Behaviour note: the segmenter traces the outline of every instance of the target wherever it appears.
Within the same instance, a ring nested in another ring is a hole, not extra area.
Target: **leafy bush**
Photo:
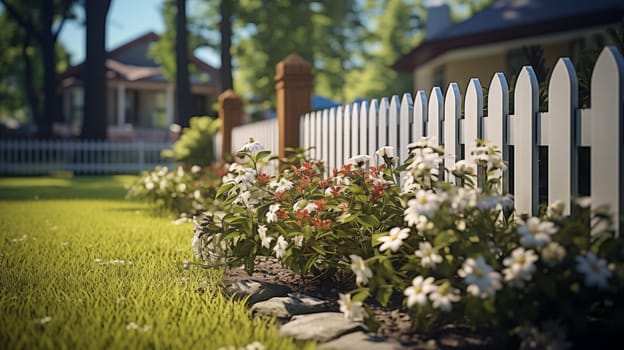
[[[162,153],[163,157],[171,158],[178,162],[188,166],[194,165],[205,166],[212,164],[215,160],[215,152],[214,141],[215,135],[218,131],[220,126],[220,120],[209,117],[194,117],[190,119],[190,127],[183,129],[182,134],[178,141],[173,145],[173,149],[169,150],[164,150]]]
[[[221,184],[221,177],[227,172],[223,164],[216,163],[208,167],[201,167],[197,165],[190,167],[178,166],[172,172],[166,167],[156,167],[152,172],[143,172],[142,177],[129,187],[127,195],[130,198],[145,200],[153,204],[158,208],[168,211],[187,218],[206,210],[216,210],[222,207],[219,200],[215,199],[216,190]]]
[[[586,199],[578,201],[572,216],[564,215],[564,204],[555,202],[537,218],[514,214],[512,197],[499,195],[500,179],[505,165],[497,148],[478,140],[469,160],[457,162],[449,170],[443,167],[443,150],[433,145],[426,138],[409,146],[410,158],[398,167],[391,147],[384,147],[375,154],[381,165],[372,167],[373,157],[359,156],[350,159],[346,165],[325,179],[322,163],[310,161],[285,169],[277,176],[270,176],[260,171],[270,154],[252,140],[237,153],[242,163],[232,165],[216,195],[224,200],[224,213],[216,215],[207,214],[197,220],[193,248],[195,255],[207,264],[243,265],[252,271],[256,255],[274,255],[286,266],[304,275],[354,278],[356,287],[349,293],[340,296],[341,310],[350,318],[370,318],[371,312],[361,303],[374,301],[386,305],[398,298],[409,312],[415,329],[426,333],[447,322],[468,322],[472,325],[490,327],[522,346],[568,346],[564,332],[581,332],[591,320],[605,320],[607,324],[622,324],[623,243],[615,237],[609,217],[603,208],[592,212]]]

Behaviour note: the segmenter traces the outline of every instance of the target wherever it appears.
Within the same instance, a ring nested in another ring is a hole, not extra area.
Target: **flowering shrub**
[[[202,167],[195,165],[190,167],[180,166],[171,171],[166,167],[157,166],[152,172],[143,172],[142,177],[129,187],[127,195],[131,198],[141,199],[152,203],[157,207],[189,218],[198,213],[208,210],[214,210],[223,206],[215,198],[216,190],[221,184],[221,176],[225,174],[226,170],[220,163],[207,167]]]
[[[223,262],[252,270],[256,255],[273,255],[289,268],[304,275],[354,278],[355,289],[340,296],[341,310],[350,318],[365,319],[371,314],[362,303],[374,300],[384,305],[398,298],[409,312],[415,329],[426,332],[443,323],[466,321],[475,326],[488,326],[522,338],[525,346],[535,339],[566,345],[565,331],[584,329],[591,317],[622,317],[621,297],[623,269],[623,245],[614,235],[609,217],[604,210],[591,212],[584,200],[577,202],[573,217],[563,215],[564,205],[557,201],[538,217],[513,214],[513,198],[500,195],[501,174],[506,167],[497,148],[482,141],[477,142],[468,159],[445,168],[443,150],[426,138],[409,146],[410,158],[399,166],[392,148],[385,147],[376,152],[377,166],[371,156],[356,156],[326,178],[322,162],[303,161],[300,166],[289,166],[276,176],[269,176],[260,170],[270,154],[252,140],[237,152],[243,162],[232,165],[216,195],[225,203],[224,215],[207,215],[197,220],[193,246],[195,254],[207,263]]]

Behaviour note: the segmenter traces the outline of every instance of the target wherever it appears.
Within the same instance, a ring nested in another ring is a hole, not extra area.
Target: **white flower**
[[[524,225],[519,227],[517,231],[521,236],[520,243],[525,247],[537,247],[539,248],[551,241],[551,235],[555,234],[557,230],[553,222],[545,221],[540,221],[540,219],[536,217],[531,217],[526,221]]]
[[[278,182],[274,180],[269,183],[269,187],[274,188],[276,193],[282,193],[289,190],[293,188],[293,183],[285,178],[281,178]]]
[[[356,156],[349,158],[346,162],[346,164],[350,164],[359,166],[361,167],[365,165],[369,162],[371,157],[367,155],[356,155]]]
[[[154,189],[155,186],[153,182],[149,181],[146,181],[145,186],[147,190],[151,190]]]
[[[351,183],[351,181],[349,177],[343,176],[337,176],[330,179],[338,186],[349,186]]]
[[[497,146],[489,144],[479,146],[475,146],[471,151],[471,157],[473,161],[477,164],[487,168],[488,169],[500,169],[504,170],[506,167],[502,158],[502,155],[500,151]]]
[[[304,236],[302,235],[297,235],[293,237],[293,241],[294,245],[298,247],[302,247],[303,246],[303,242]]]
[[[392,228],[387,236],[378,237],[378,241],[384,242],[379,248],[382,252],[390,248],[394,253],[399,249],[403,242],[403,239],[406,239],[409,235],[410,228],[404,228],[396,227]]]
[[[38,322],[36,323],[44,324],[48,323],[52,321],[52,317],[48,316],[45,316],[45,317],[35,320]]]
[[[197,165],[193,165],[191,168],[191,173],[195,174],[200,172],[201,171],[201,167]]]
[[[293,210],[296,211],[300,209],[306,211],[308,211],[308,213],[312,213],[318,209],[318,206],[312,201],[307,201],[302,199],[302,200],[297,201],[293,206]],[[305,202],[305,207],[304,205]]]
[[[389,162],[391,166],[396,166],[398,161],[398,160],[395,155],[394,148],[390,146],[383,146],[374,153],[379,157],[385,162]]]
[[[452,311],[452,302],[458,302],[460,299],[459,290],[452,288],[447,284],[439,287],[428,296],[432,302],[432,306],[437,309],[440,309],[447,312]]]
[[[583,208],[589,208],[591,205],[591,197],[579,197],[573,202],[577,203],[575,204]]]
[[[245,207],[252,208],[256,205],[259,204],[259,200],[257,198],[253,198],[251,192],[249,191],[245,191],[241,193],[240,193],[238,197],[233,201],[233,204],[243,204]]]
[[[437,250],[435,250],[429,242],[419,242],[419,249],[415,251],[415,255],[421,259],[421,266],[424,268],[429,268],[427,267],[435,268],[436,264],[440,263],[443,260],[441,256],[437,254]]]
[[[470,163],[465,160],[460,160],[455,163],[453,167],[452,171],[455,176],[460,176],[469,175],[473,176],[477,174],[475,168],[474,163]]]
[[[576,271],[584,275],[585,277],[584,281],[586,286],[591,287],[595,286],[604,290],[608,286],[607,281],[613,273],[609,268],[606,260],[598,258],[593,252],[589,252],[584,255],[578,255],[575,259],[577,263],[576,267]]]
[[[130,322],[126,327],[127,330],[134,330],[146,332],[150,330],[151,327],[148,325],[140,326],[136,323],[134,322]]]
[[[269,210],[266,214],[267,222],[268,223],[277,222],[278,220],[277,211],[280,209],[281,205],[280,203],[278,203],[270,205]]]
[[[273,249],[277,259],[281,258],[285,255],[287,247],[288,247],[288,243],[282,235],[280,235],[277,240],[275,247]]]
[[[482,257],[478,257],[477,259],[469,258],[464,262],[462,267],[458,271],[458,275],[463,278],[468,285],[467,291],[473,295],[482,298],[486,298],[492,296],[502,287],[501,280],[501,275],[488,265]]]
[[[261,144],[260,143],[255,141],[252,137],[250,137],[247,144],[243,145],[238,151],[238,152],[242,152],[246,151],[250,153],[253,156],[257,155],[260,152],[265,150],[265,147]]]
[[[264,247],[268,249],[270,248],[270,243],[271,243],[273,239],[272,237],[266,237],[267,229],[266,225],[259,225],[259,226],[257,231],[260,238],[262,247]]]
[[[384,146],[380,148],[374,153],[378,156],[383,158],[384,157],[392,158],[395,157],[394,154],[394,148],[390,146]]]
[[[372,273],[371,269],[367,267],[364,261],[360,256],[356,255],[350,255],[351,261],[351,269],[354,273],[356,277],[356,283],[359,287],[361,285],[365,285],[368,283],[368,279],[372,277]]]
[[[431,217],[439,207],[438,197],[435,193],[421,189],[416,192],[415,198],[408,201],[408,208],[405,209],[404,214],[404,219],[408,222],[408,226],[412,226],[420,215]]]
[[[257,341],[254,341],[246,346],[244,349],[245,350],[265,350],[266,348],[263,344]]]
[[[561,262],[566,257],[566,252],[565,248],[556,242],[550,242],[541,250],[541,254],[542,260],[548,264],[548,265],[553,266]]]
[[[428,148],[417,148],[412,150],[411,152],[414,156],[414,160],[406,169],[430,172],[433,174],[437,174],[439,165],[441,164],[443,160],[441,156],[431,148],[427,147]]]
[[[519,287],[523,286],[525,281],[530,281],[536,268],[535,263],[538,259],[538,257],[533,250],[526,250],[520,246],[512,252],[511,256],[504,259],[503,264],[508,267],[502,271],[505,276],[505,280]]]
[[[178,192],[183,192],[185,191],[187,187],[185,183],[179,183],[177,187]]]
[[[406,288],[403,295],[407,296],[407,306],[411,308],[414,304],[418,304],[420,306],[424,306],[427,302],[427,295],[437,289],[437,287],[434,283],[434,277],[423,278],[423,276],[416,276],[412,281],[412,285]]]
[[[547,216],[550,218],[558,218],[562,216],[565,208],[565,204],[562,200],[557,200],[549,205],[547,209]]]
[[[362,302],[352,302],[350,294],[345,294],[339,293],[339,298],[338,302],[340,306],[340,311],[344,313],[344,317],[349,320],[356,321],[361,321],[367,316],[362,305]]]

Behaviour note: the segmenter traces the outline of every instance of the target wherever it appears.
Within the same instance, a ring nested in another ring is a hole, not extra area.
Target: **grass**
[[[133,348],[216,349],[229,346],[243,347],[257,340],[268,349],[294,349],[314,346],[279,337],[275,323],[250,319],[248,310],[242,302],[233,301],[222,295],[220,271],[183,268],[184,259],[192,260],[190,245],[193,227],[189,224],[173,225],[171,219],[153,216],[150,209],[142,203],[123,200],[123,184],[132,181],[131,177],[97,177],[90,178],[47,177],[43,178],[0,178],[0,348],[15,349],[102,349]]]

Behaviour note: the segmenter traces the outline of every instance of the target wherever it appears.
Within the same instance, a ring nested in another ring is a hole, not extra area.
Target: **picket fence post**
[[[624,60],[615,47],[605,47],[597,59],[591,80],[591,180],[592,208],[597,208],[603,205],[608,205],[610,210],[614,215],[615,226],[617,233],[621,229],[624,210],[623,196],[624,156],[624,137],[623,133],[624,121]]]
[[[311,101],[312,81],[313,77],[311,64],[306,61],[298,55],[293,53],[288,56],[276,65],[276,74],[274,78],[276,93],[276,107],[279,129],[279,156],[283,157],[287,156],[286,148],[291,147],[295,148],[300,146],[301,142],[299,133],[300,127],[299,128],[300,117],[306,113],[311,111]]]
[[[243,102],[241,97],[236,94],[233,90],[229,89],[218,95],[219,109],[219,117],[221,120],[220,130],[221,134],[221,156],[223,160],[232,152],[231,142],[232,144],[232,129],[240,124],[243,116]]]

